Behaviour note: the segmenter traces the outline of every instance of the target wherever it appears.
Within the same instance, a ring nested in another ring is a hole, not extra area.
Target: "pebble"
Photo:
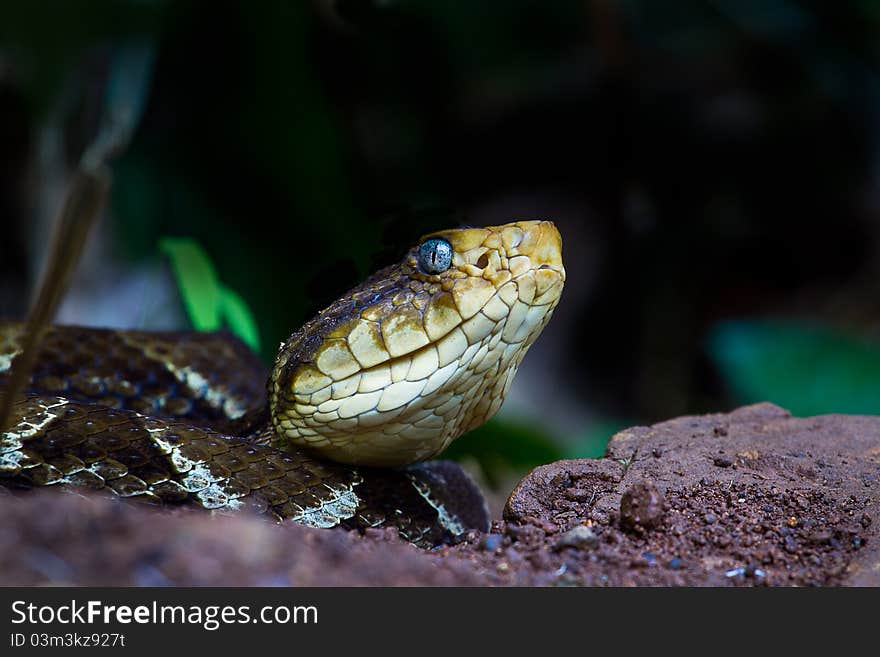
[[[598,537],[592,528],[585,525],[579,525],[561,535],[554,545],[554,549],[558,551],[568,547],[579,548],[593,546],[598,543]]]
[[[482,537],[479,545],[482,550],[493,552],[501,548],[503,543],[503,536],[496,534],[487,534]]]
[[[723,457],[717,457],[713,459],[713,464],[718,467],[725,468],[732,467],[733,463],[729,458]]]
[[[663,516],[664,499],[662,493],[654,484],[648,482],[636,483],[627,489],[622,496],[620,507],[620,521],[622,528],[630,530],[642,530],[654,528],[660,524]]]
[[[752,578],[752,577],[762,579],[766,576],[766,572],[756,567],[752,564],[731,570],[725,573],[726,577],[742,579],[747,577]]]

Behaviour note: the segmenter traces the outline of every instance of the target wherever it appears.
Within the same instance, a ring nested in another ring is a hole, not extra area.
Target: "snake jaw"
[[[452,267],[439,274],[425,274],[418,267],[416,246],[398,264],[380,271],[307,323],[282,346],[268,386],[277,446],[292,444],[310,448],[326,458],[355,465],[400,466],[435,457],[460,435],[484,423],[498,411],[527,350],[550,319],[565,283],[560,234],[551,222],[532,221],[495,227],[446,230],[423,237],[445,239],[453,248]]]

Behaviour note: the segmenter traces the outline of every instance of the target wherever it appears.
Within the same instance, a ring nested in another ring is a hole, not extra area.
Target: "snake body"
[[[25,397],[15,403],[10,424],[0,437],[0,483],[14,488],[47,486],[100,489],[134,500],[158,503],[193,503],[220,513],[249,508],[314,527],[392,525],[408,540],[428,546],[454,537],[471,527],[485,528],[487,517],[480,492],[456,465],[440,462],[413,465],[438,455],[456,438],[490,419],[499,409],[525,353],[547,323],[559,299],[565,279],[559,233],[551,222],[519,222],[498,227],[454,229],[427,235],[397,264],[379,271],[313,318],[283,343],[269,377],[245,345],[225,333],[158,333],[55,326],[48,331]],[[23,324],[0,322],[0,390],[20,349]]]

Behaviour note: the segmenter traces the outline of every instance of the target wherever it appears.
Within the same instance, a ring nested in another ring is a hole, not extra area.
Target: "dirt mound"
[[[650,427],[635,427],[614,436],[602,461],[562,461],[534,469],[514,490],[505,509],[505,522],[495,523],[496,534],[480,538],[478,544],[449,551],[454,554],[471,554],[491,581],[498,583],[598,585],[880,585],[880,545],[876,521],[880,499],[880,418],[841,416],[795,419],[779,407],[763,404],[740,409],[730,414],[680,418]],[[496,549],[481,555],[477,547],[488,544]]]
[[[370,530],[367,535],[274,525],[253,517],[215,517],[184,509],[166,512],[128,506],[108,499],[41,493],[0,495],[0,509],[6,529],[0,535],[0,584],[189,585],[880,585],[880,417],[832,416],[797,419],[778,407],[766,404],[739,409],[731,414],[681,418],[653,426],[628,429],[614,437],[603,460],[561,461],[534,469],[512,492],[503,516],[487,534],[474,532],[457,545],[424,552],[404,543],[389,531]]]

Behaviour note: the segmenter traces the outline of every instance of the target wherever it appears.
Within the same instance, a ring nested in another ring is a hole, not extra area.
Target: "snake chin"
[[[494,227],[450,230],[427,235],[420,241],[441,239],[452,245],[452,267],[439,274],[425,274],[418,265],[418,245],[409,251],[401,263],[382,270],[313,319],[283,345],[270,380],[269,392],[276,447],[302,446],[332,461],[361,466],[398,467],[436,457],[456,438],[486,422],[498,412],[525,355],[549,321],[560,298],[565,280],[560,233],[550,221],[529,221]]]

